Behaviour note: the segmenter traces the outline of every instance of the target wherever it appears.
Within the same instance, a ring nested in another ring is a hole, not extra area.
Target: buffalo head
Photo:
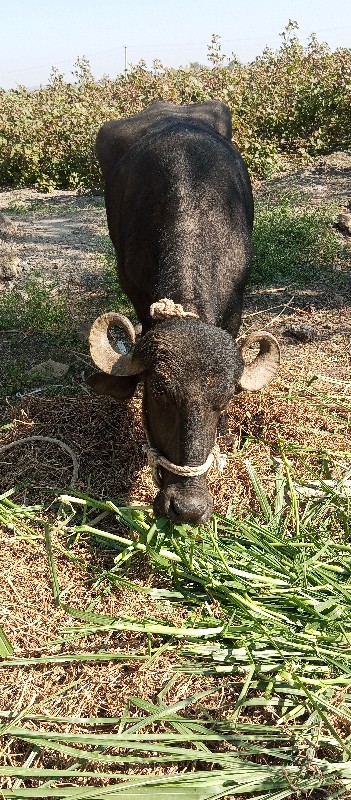
[[[120,314],[108,313],[98,318],[93,325],[90,334],[90,348],[93,361],[101,371],[89,379],[90,385],[99,393],[122,399],[132,396],[139,381],[144,383],[143,413],[144,424],[149,441],[163,458],[162,466],[158,466],[158,493],[154,503],[155,513],[167,515],[176,522],[186,521],[199,524],[208,520],[212,511],[212,500],[207,487],[206,475],[180,475],[171,470],[172,465],[185,465],[189,467],[203,465],[214,447],[219,416],[239,389],[260,390],[273,378],[279,364],[279,347],[273,335],[261,331],[252,333],[240,347],[226,331],[198,320],[173,318],[157,324],[136,342],[134,328],[128,319]],[[133,348],[129,354],[121,355],[113,348],[108,339],[108,329],[115,326],[123,327],[132,340]],[[243,348],[255,342],[259,343],[259,352],[252,363],[245,365],[242,353]]]

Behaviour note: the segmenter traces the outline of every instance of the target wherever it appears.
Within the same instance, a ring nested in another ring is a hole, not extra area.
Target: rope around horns
[[[187,318],[185,317],[199,318],[197,312],[186,311],[181,304],[177,304],[172,300],[168,298],[164,298],[150,305],[150,315],[155,320],[159,320],[174,317]]]

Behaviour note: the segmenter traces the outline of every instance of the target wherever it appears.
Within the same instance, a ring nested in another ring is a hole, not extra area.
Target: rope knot
[[[164,298],[154,303],[150,306],[150,314],[153,319],[160,320],[173,317],[186,318],[186,317],[199,318],[197,312],[186,311],[181,304],[177,304],[172,300],[168,298]]]
[[[213,459],[213,465],[217,470],[218,472],[222,473],[225,467],[227,459],[227,455],[225,453],[221,453],[220,449],[218,444],[216,443],[212,451]]]

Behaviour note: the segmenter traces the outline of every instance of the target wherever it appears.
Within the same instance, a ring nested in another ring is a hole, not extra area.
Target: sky
[[[21,85],[32,87],[47,83],[52,67],[56,67],[70,82],[76,59],[84,56],[89,60],[94,77],[99,80],[104,74],[114,78],[124,70],[125,52],[128,66],[144,59],[150,67],[154,59],[160,59],[165,66],[183,66],[191,62],[207,63],[207,47],[214,33],[220,36],[223,52],[229,57],[233,51],[243,63],[251,61],[267,46],[274,48],[280,47],[280,35],[290,19],[299,22],[299,40],[305,44],[313,31],[319,40],[328,43],[333,51],[338,47],[351,47],[351,25],[350,0],[338,0],[337,7],[329,0],[221,0],[0,0],[0,87],[7,89]]]

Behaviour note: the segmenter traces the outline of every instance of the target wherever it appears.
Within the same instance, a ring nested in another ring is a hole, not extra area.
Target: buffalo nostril
[[[168,511],[168,515],[173,521],[186,522],[197,524],[205,521],[209,518],[211,511],[211,505],[205,500],[193,500],[190,498],[182,498],[175,496],[171,498]]]
[[[155,516],[164,515],[169,517],[174,523],[178,524],[184,522],[197,525],[202,524],[210,518],[212,511],[212,501],[209,495],[202,497],[191,497],[187,496],[183,497],[181,493],[171,493],[160,491],[156,497],[153,504]]]
[[[175,521],[179,518],[179,512],[175,505],[174,504],[173,500],[171,500],[168,509],[167,514],[171,519]]]

